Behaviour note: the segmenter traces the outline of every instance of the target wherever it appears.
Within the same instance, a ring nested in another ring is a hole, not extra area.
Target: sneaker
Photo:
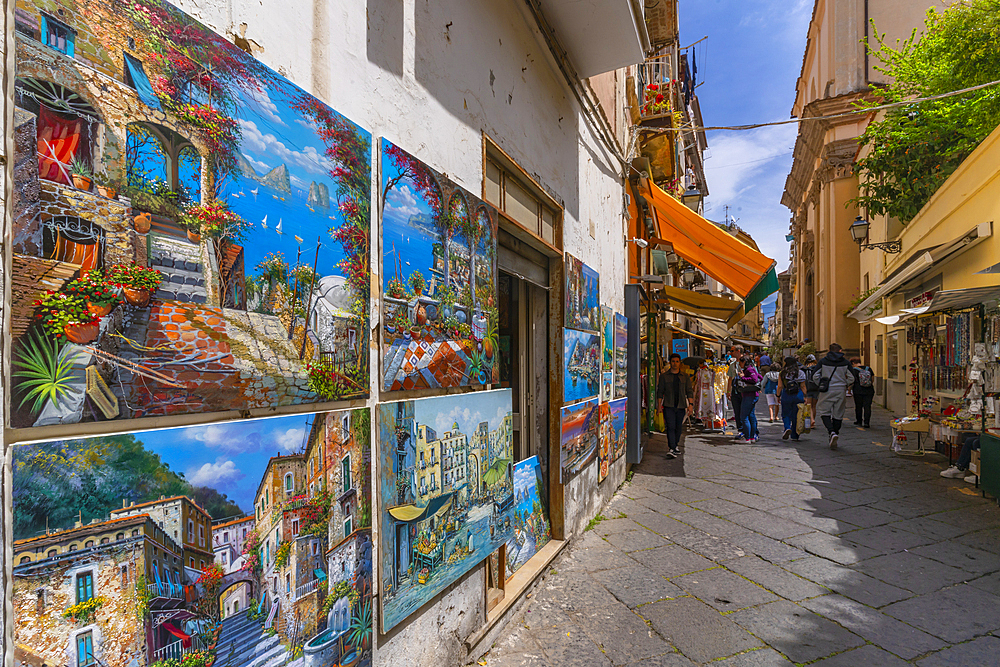
[[[830,443],[829,445],[831,450],[836,450],[838,442],[839,436],[835,431],[830,434]]]
[[[671,450],[666,453],[666,458],[670,459],[674,459],[676,458],[676,454]]]
[[[855,424],[853,425],[860,427],[862,426],[862,422],[858,421],[857,421],[853,423]]]
[[[674,456],[678,456],[680,453],[679,449],[678,448],[674,448],[670,450],[670,453],[674,455]]]
[[[782,437],[783,440],[787,440],[790,438],[791,434],[791,429],[786,429],[783,434]]]
[[[964,470],[960,469],[956,466],[952,466],[947,469],[941,472],[940,476],[947,478],[955,479],[964,478],[968,473]]]
[[[872,428],[870,424],[865,424],[864,423],[863,428],[868,429]]]
[[[971,475],[964,477],[964,481],[971,484],[976,484],[978,477],[974,474],[969,474]]]

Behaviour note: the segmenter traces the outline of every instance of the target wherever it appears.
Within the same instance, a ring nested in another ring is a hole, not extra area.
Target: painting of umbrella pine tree
[[[514,536],[515,508],[513,465],[512,390],[502,389],[379,404],[378,412],[379,544],[379,571],[382,632],[388,632]]]
[[[178,9],[158,0],[17,0],[14,186],[12,261],[12,426],[21,427],[305,404],[367,396],[371,134]]]
[[[382,333],[384,391],[480,385],[499,382],[497,271],[496,262],[498,211],[389,141],[382,138],[382,189],[379,200],[382,210],[383,294]]]

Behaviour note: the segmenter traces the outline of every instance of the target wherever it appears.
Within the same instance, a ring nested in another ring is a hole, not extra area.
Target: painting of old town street
[[[598,395],[600,391],[601,375],[601,342],[599,334],[567,329],[563,329],[564,357],[563,369],[564,402],[571,403]]]
[[[367,396],[371,135],[175,7],[155,0],[114,3],[104,0],[64,0],[55,14],[43,1],[18,0],[16,16],[12,310],[12,426],[21,427],[289,405]]]
[[[366,408],[108,436],[20,445],[13,447],[14,636],[20,664],[134,666],[187,667],[287,664],[297,667],[329,667],[342,664],[370,665],[373,626],[372,577],[370,413]]]
[[[627,438],[626,420],[627,418],[627,407],[628,397],[615,400],[609,402],[609,430],[608,434],[612,450],[611,455],[611,462],[617,461],[625,453]]]
[[[581,471],[597,454],[599,431],[599,420],[598,401],[596,397],[573,405],[566,406],[561,409],[561,462],[562,478],[564,482]]]
[[[565,295],[565,327],[596,332],[599,332],[601,311],[599,305],[599,275],[597,271],[569,253],[565,253],[566,288]]]
[[[515,499],[513,533],[506,543],[506,570],[508,579],[525,563],[551,540],[551,529],[544,501],[545,496],[541,468],[536,455],[515,464],[513,474]]]
[[[383,366],[383,389],[387,391],[490,384],[500,382],[496,250],[497,246],[497,210],[386,139],[382,139],[382,240],[384,289],[382,330]]]
[[[380,404],[378,409],[379,537],[381,624],[383,632],[390,630],[505,543],[513,535],[516,522],[513,468],[512,390],[503,389]]]

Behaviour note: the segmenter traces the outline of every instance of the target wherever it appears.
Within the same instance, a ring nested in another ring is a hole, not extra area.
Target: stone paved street
[[[665,445],[653,442],[633,475],[601,513],[605,517],[555,561],[522,610],[484,659],[489,667],[586,665],[685,666],[710,663],[720,667],[813,664],[825,666],[997,665],[1000,659],[1000,509],[968,483],[938,476],[947,463],[939,454],[911,460],[891,453],[887,413],[877,410],[871,431],[863,431],[845,422],[838,451],[828,449],[824,432],[814,431],[797,443],[780,440],[781,426],[762,421],[760,442],[736,445],[729,436],[689,436],[677,461],[664,458]]]

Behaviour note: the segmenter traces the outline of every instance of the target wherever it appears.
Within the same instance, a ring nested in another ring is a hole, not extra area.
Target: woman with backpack
[[[799,434],[797,430],[797,421],[799,404],[803,403],[806,390],[806,375],[799,366],[798,361],[795,357],[789,356],[784,361],[784,367],[780,373],[777,388],[777,393],[780,398],[782,417],[785,429],[782,439],[786,440],[790,438],[795,441],[799,440]]]
[[[869,366],[863,365],[860,358],[855,357],[850,360],[852,366],[851,371],[854,376],[853,393],[856,417],[855,426],[870,428],[872,405],[875,393],[874,382],[874,372]]]
[[[758,401],[761,388],[762,377],[754,366],[753,359],[745,355],[740,361],[743,370],[737,379],[737,386],[741,396],[741,403],[740,410],[742,438],[747,442],[756,442],[759,436],[755,407]]]
[[[772,423],[778,418],[779,402],[779,398],[777,392],[777,386],[780,375],[778,367],[769,367],[766,371],[762,366],[761,370],[764,371],[764,385],[763,389],[769,412],[769,422]]]

